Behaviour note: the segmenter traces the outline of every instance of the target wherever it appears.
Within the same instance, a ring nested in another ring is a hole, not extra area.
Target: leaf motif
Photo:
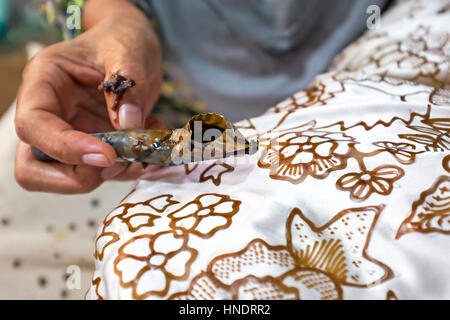
[[[420,198],[413,203],[411,213],[404,221],[400,227],[397,233],[396,239],[398,239],[403,235],[410,232],[418,232],[422,233],[437,232],[445,234],[450,234],[450,176],[440,176],[430,188],[421,193]]]
[[[409,128],[416,131],[424,133],[428,135],[438,135],[442,133],[438,131],[431,127],[417,126],[408,126],[408,128]]]
[[[444,131],[448,133],[450,130],[450,118],[435,118],[424,121],[424,122],[428,124],[434,128],[438,130],[440,130]]]
[[[367,253],[368,246],[373,229],[380,213],[385,206],[375,206],[349,209],[343,210],[322,227],[317,227],[309,220],[303,214],[298,208],[293,209],[287,221],[287,243],[300,265],[311,268],[316,268],[325,272],[339,283],[351,286],[366,287],[380,283],[392,277],[392,270],[382,263],[370,257]]]
[[[215,163],[211,165],[204,170],[200,176],[200,182],[204,182],[208,180],[211,180],[214,184],[214,185],[218,186],[221,184],[222,176],[226,173],[233,172],[235,168],[225,163],[219,162],[215,162]]]

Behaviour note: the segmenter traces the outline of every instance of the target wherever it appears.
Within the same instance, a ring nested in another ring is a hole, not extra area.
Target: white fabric
[[[260,150],[254,155],[163,169],[140,180],[132,193],[108,215],[99,231],[96,244],[96,269],[87,298],[94,299],[370,299],[450,299],[450,258],[449,254],[450,214],[450,105],[449,101],[450,5],[448,1],[403,1],[383,17],[380,29],[371,31],[347,49],[337,58],[333,70],[316,78],[309,88],[282,102],[261,116],[236,124],[247,138],[259,137]]]

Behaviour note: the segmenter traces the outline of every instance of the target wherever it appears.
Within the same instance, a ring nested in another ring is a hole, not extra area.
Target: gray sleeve
[[[154,18],[153,11],[149,0],[130,0],[132,3],[142,11],[144,12],[146,16],[150,19]]]

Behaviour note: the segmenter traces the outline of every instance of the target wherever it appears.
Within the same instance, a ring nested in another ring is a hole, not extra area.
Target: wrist
[[[133,25],[142,27],[151,25],[145,15],[129,0],[90,0],[86,2],[83,12],[83,28],[87,31],[99,23],[107,21],[118,26],[123,25]]]

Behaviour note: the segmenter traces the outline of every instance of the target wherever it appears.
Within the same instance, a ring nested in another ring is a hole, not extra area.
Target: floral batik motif
[[[221,229],[224,229],[231,225],[233,216],[238,212],[241,201],[236,200],[232,200],[229,196],[216,194],[203,194],[174,212],[172,212],[167,216],[171,219],[170,226],[175,229],[184,230],[200,237],[208,238]]]
[[[292,211],[286,223],[286,245],[273,246],[260,239],[255,239],[240,251],[219,256],[210,262],[206,271],[196,276],[192,281],[188,290],[171,295],[171,299],[304,299],[342,299],[342,285],[362,287],[366,287],[378,284],[392,277],[392,272],[389,267],[370,257],[367,253],[370,237],[383,206],[348,209],[342,211],[324,226],[318,228],[301,213],[297,208]]]
[[[350,192],[350,198],[356,201],[366,200],[373,193],[377,193],[381,195],[389,195],[392,191],[394,182],[399,179],[404,175],[404,171],[400,168],[395,166],[381,166],[371,170],[359,172],[354,172],[343,175],[336,183],[337,188],[341,190]]]
[[[261,168],[270,168],[270,176],[272,179],[285,180],[295,184],[300,183],[309,176],[318,179],[325,179],[331,171],[337,170],[345,168],[349,143],[353,142],[353,139],[341,133],[333,132],[307,131],[299,131],[297,132],[287,132],[270,141],[269,147],[264,150],[258,163]]]
[[[374,44],[379,43],[374,51],[361,59],[358,57],[352,61],[350,55],[346,57],[342,56],[340,63],[335,65],[335,69],[339,69],[345,66],[347,70],[353,70],[357,69],[364,73],[369,74],[377,73],[395,77],[401,73],[403,79],[414,82],[423,83],[438,88],[445,87],[446,83],[445,74],[441,72],[448,67],[446,59],[435,58],[441,56],[446,56],[450,40],[448,32],[440,30],[419,24],[411,32],[401,39],[396,41],[384,41],[390,35],[386,33],[374,33],[377,37],[365,38]],[[445,101],[445,97],[449,95],[444,91],[440,91],[433,100],[439,104]],[[353,48],[348,48],[347,53],[353,51],[357,48],[355,43]]]
[[[162,296],[166,294],[172,280],[181,280],[186,279],[189,274],[190,266],[197,256],[198,251],[187,246],[189,235],[172,231],[167,231],[152,235],[143,235],[135,237],[126,242],[119,250],[119,255],[115,261],[115,272],[120,278],[121,285],[125,288],[131,287],[134,299],[142,299],[152,294]],[[148,280],[152,285],[148,287]]]
[[[402,164],[410,164],[414,162],[417,151],[415,145],[408,143],[399,143],[387,141],[380,141],[378,142],[374,142],[373,144],[378,147],[382,148],[393,155],[396,160]]]
[[[287,222],[290,227],[287,236],[288,244],[300,263],[309,267],[315,267],[333,276],[335,280],[342,284],[353,286],[370,286],[381,282],[392,277],[392,271],[385,265],[368,256],[367,251],[372,232],[383,206],[377,207],[367,207],[343,210],[326,224],[319,228],[306,218],[301,211],[297,209],[292,212]]]
[[[125,225],[129,232],[133,233],[138,231],[142,228],[149,228],[155,226],[155,221],[160,218],[162,213],[171,206],[178,203],[178,201],[174,201],[172,195],[168,194],[164,194],[159,196],[153,197],[145,201],[133,203],[123,203],[117,207],[115,212],[106,218],[100,234],[96,240],[96,250],[94,255],[97,259],[102,260],[107,247],[120,240],[120,236],[117,232],[109,231],[109,227],[112,222],[116,220],[121,222],[121,226]]]
[[[221,229],[225,229],[231,224],[233,215],[238,212],[241,201],[232,199],[227,195],[208,193],[199,196],[186,204],[182,204],[174,199],[173,195],[165,194],[153,197],[147,200],[133,203],[123,203],[116,208],[114,212],[105,219],[104,225],[100,234],[96,239],[97,249],[95,255],[99,260],[103,259],[104,252],[107,247],[120,239],[118,233],[109,231],[109,227],[113,222],[121,223],[121,226],[132,233],[140,232],[146,229],[152,230],[157,227],[164,226],[168,229],[171,228],[201,237],[208,238]],[[178,206],[178,209],[173,208]]]
[[[239,122],[235,125],[247,139],[258,139],[258,153],[204,162],[199,162],[152,171],[138,181],[134,189],[105,219],[97,235],[95,256],[96,268],[87,299],[162,299],[193,300],[222,299],[311,299],[326,300],[349,299],[450,299],[448,237],[450,233],[450,111],[449,98],[450,12],[447,1],[438,0],[401,1],[387,12],[379,29],[371,30],[350,46],[336,59],[330,72],[318,76],[306,90],[295,93],[260,116]]]

